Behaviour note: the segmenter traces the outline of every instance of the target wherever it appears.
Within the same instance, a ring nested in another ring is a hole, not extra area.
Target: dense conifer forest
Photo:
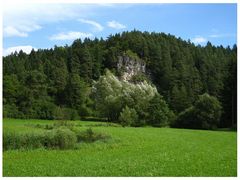
[[[236,127],[237,119],[237,46],[230,47],[214,46],[209,42],[204,46],[198,46],[169,34],[142,32],[136,30],[129,32],[124,32],[110,36],[105,39],[76,39],[71,46],[57,47],[50,49],[44,49],[34,50],[28,55],[22,51],[3,57],[3,117],[38,119],[75,119],[91,117],[97,117],[107,121],[119,122],[124,126],[143,126],[148,124],[155,126],[168,126],[189,128],[212,129],[219,127]],[[138,74],[131,82],[123,81],[118,78],[121,74],[117,67],[118,61],[120,56],[128,56],[133,59],[139,59],[147,65],[145,73]]]

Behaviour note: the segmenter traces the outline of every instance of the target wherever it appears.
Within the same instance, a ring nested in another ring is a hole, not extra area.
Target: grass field
[[[90,143],[92,144],[84,143],[80,144],[78,149],[66,150],[48,150],[44,149],[28,150],[9,150],[3,152],[3,176],[237,176],[237,132],[193,130],[164,128],[153,128],[149,127],[139,128],[129,128],[98,126],[99,122],[92,122],[74,121],[78,128],[85,129],[90,125],[94,131],[103,132],[111,136],[112,140],[106,143],[100,142]],[[29,120],[3,119],[3,131],[16,131],[20,132],[43,131],[43,129],[38,129],[30,126],[34,124],[50,124],[54,121],[40,120]]]

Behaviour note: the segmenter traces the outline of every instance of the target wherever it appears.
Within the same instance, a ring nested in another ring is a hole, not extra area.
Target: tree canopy
[[[95,39],[75,40],[72,45],[61,47],[56,46],[50,49],[44,49],[34,50],[28,55],[22,51],[3,57],[3,107],[4,117],[54,119],[54,112],[65,111],[64,108],[69,108],[81,116],[95,116],[101,114],[95,103],[91,93],[91,88],[97,82],[103,86],[109,83],[115,90],[108,89],[109,92],[98,92],[100,94],[109,94],[105,100],[111,110],[121,108],[125,108],[125,104],[130,108],[134,108],[142,122],[138,122],[138,124],[144,124],[148,122],[161,123],[166,120],[157,121],[156,117],[161,116],[164,120],[164,115],[157,114],[164,111],[157,106],[165,106],[177,115],[194,105],[200,95],[206,93],[218,99],[223,107],[220,119],[219,127],[230,127],[236,125],[237,121],[236,113],[237,85],[237,46],[229,47],[215,46],[208,42],[206,46],[196,46],[189,41],[186,41],[169,34],[152,32],[135,31],[118,33],[110,36],[106,39]],[[118,57],[123,54],[128,55],[136,59],[140,59],[146,63],[146,76],[149,80],[146,85],[142,80],[137,80],[133,83],[120,83],[112,76],[105,74],[107,68],[117,78],[117,70]],[[155,96],[158,100],[151,100],[152,105],[152,109],[156,109],[156,115],[153,119],[148,119],[147,105],[142,102],[143,96],[150,97]],[[149,94],[142,91],[143,86],[150,88],[155,93]],[[110,119],[117,120],[121,111],[117,111]],[[130,90],[136,92],[124,98]],[[104,82],[103,75],[110,80]],[[127,98],[129,103],[122,104]],[[119,103],[114,103],[117,99],[121,99]],[[102,87],[97,87],[100,91]],[[157,94],[161,95],[161,99]]]

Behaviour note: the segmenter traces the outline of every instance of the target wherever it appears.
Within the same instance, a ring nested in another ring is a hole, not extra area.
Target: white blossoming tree
[[[149,115],[148,111],[150,102],[155,96],[159,95],[156,88],[145,81],[137,84],[135,84],[125,81],[121,81],[108,70],[105,75],[100,77],[98,81],[94,83],[92,90],[95,102],[96,108],[101,114],[103,116],[107,117],[109,121],[118,122],[120,114],[126,106],[127,106],[137,112],[138,118],[137,122],[132,123],[133,126],[137,126],[145,124]]]

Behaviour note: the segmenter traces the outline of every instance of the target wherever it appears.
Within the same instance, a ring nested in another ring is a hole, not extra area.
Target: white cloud
[[[23,24],[20,24],[17,28],[22,31],[26,32],[30,32],[41,29],[42,27],[39,25],[34,23],[28,22],[27,22]]]
[[[122,29],[126,28],[126,26],[118,22],[113,20],[114,21],[111,21],[107,22],[108,27],[110,27],[116,29]]]
[[[203,37],[199,36],[196,37],[191,40],[191,41],[196,44],[202,44],[207,42],[207,39]]]
[[[8,27],[4,27],[3,30],[3,35],[6,37],[11,37],[15,36],[20,37],[27,37],[28,35],[28,34],[24,32],[20,32],[19,30],[14,27],[10,26],[6,26]]]
[[[34,49],[37,50],[37,49],[29,45],[25,46],[20,46],[10,47],[6,49],[3,49],[3,56],[6,56],[10,54],[15,52],[15,51],[19,52],[21,50],[26,53],[29,54],[33,48]]]
[[[22,37],[27,37],[29,32],[35,31],[36,30],[41,29],[41,26],[40,26],[36,24],[31,24],[29,21],[26,25],[26,22],[25,24],[21,24],[17,26],[5,26],[3,29],[3,36],[6,37],[15,37],[13,36]]]
[[[227,33],[225,34],[212,34],[208,36],[211,38],[221,38],[230,37],[234,37],[235,35],[236,34]]]
[[[212,34],[208,36],[212,38],[217,38],[221,36],[218,34]]]
[[[79,19],[80,22],[92,25],[94,28],[94,30],[101,31],[105,28],[100,24],[94,21],[90,20],[83,19]]]
[[[59,33],[54,35],[50,37],[50,40],[73,40],[79,38],[84,39],[82,38],[90,37],[94,36],[90,33],[78,32],[74,31],[70,31],[66,33]]]
[[[93,14],[94,10],[93,9],[97,6],[82,4],[61,4],[51,3],[47,4],[43,3],[23,3],[17,2],[11,3],[5,2],[3,5],[3,28],[5,29],[4,33],[4,37],[9,37],[13,36],[24,37],[28,36],[29,33],[40,29],[46,24],[51,23],[67,20],[74,20],[80,18],[84,18],[89,16]]]

